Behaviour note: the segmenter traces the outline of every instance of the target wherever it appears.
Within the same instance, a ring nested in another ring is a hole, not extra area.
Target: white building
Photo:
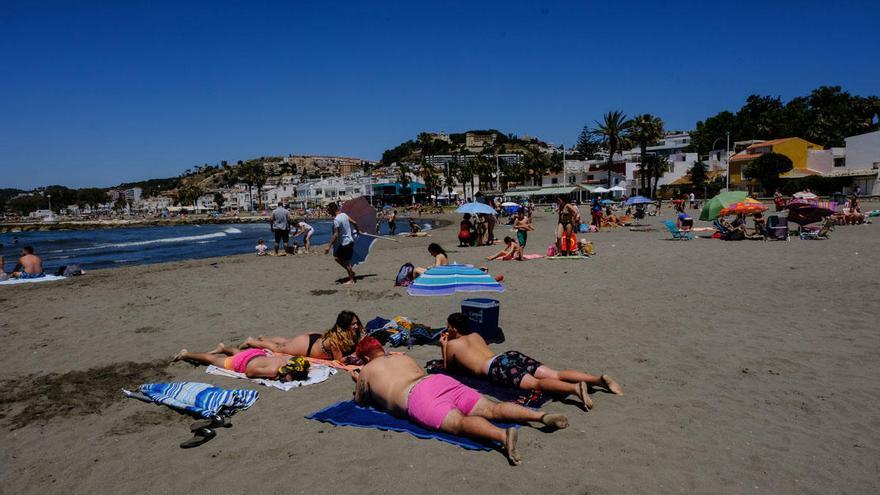
[[[834,166],[830,172],[823,174],[827,177],[851,177],[853,181],[851,187],[844,187],[843,193],[852,193],[858,185],[862,194],[870,196],[880,195],[880,150],[880,131],[872,132],[845,138],[846,145],[845,149],[832,148]]]

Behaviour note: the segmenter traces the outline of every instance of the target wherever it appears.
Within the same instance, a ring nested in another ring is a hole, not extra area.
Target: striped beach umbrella
[[[450,264],[431,268],[412,282],[407,290],[408,294],[415,296],[439,296],[450,295],[460,292],[480,292],[484,291],[495,292],[504,292],[504,287],[490,275],[477,268],[470,265]]]

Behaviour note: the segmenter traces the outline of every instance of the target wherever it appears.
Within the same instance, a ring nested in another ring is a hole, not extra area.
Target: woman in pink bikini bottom
[[[284,381],[303,380],[301,365],[298,370],[292,366],[288,366],[295,358],[285,355],[275,355],[269,350],[252,348],[241,350],[229,347],[221,343],[214,349],[205,353],[193,352],[183,349],[174,357],[174,361],[183,360],[199,364],[210,364],[239,373],[243,373],[249,378],[266,378]]]

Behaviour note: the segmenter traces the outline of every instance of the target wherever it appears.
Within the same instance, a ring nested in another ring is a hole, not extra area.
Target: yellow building
[[[740,189],[754,184],[753,182],[743,178],[743,171],[747,165],[760,156],[764,154],[773,152],[787,156],[792,161],[793,169],[789,172],[782,175],[783,178],[794,178],[821,174],[816,170],[812,170],[808,167],[809,163],[810,152],[824,149],[823,147],[800,138],[792,137],[765,141],[748,146],[744,151],[731,157],[729,163],[729,180],[731,189]]]

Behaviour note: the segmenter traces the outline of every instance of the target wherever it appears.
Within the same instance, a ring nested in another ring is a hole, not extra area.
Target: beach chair
[[[680,240],[691,240],[693,237],[693,233],[681,231],[675,224],[675,223],[669,220],[664,220],[664,224],[672,235],[673,239]]]
[[[779,240],[790,241],[788,225],[788,220],[786,216],[776,215],[768,215],[766,223],[766,229],[764,237],[764,241],[771,240]]]
[[[801,239],[808,240],[829,239],[829,233],[832,229],[834,224],[834,219],[829,216],[824,221],[820,228],[816,229],[816,228],[811,229],[806,226],[801,228],[799,232],[799,238]]]
[[[730,232],[726,227],[721,224],[720,219],[716,218],[713,222],[713,226],[717,231],[720,235],[722,239],[726,239]]]

